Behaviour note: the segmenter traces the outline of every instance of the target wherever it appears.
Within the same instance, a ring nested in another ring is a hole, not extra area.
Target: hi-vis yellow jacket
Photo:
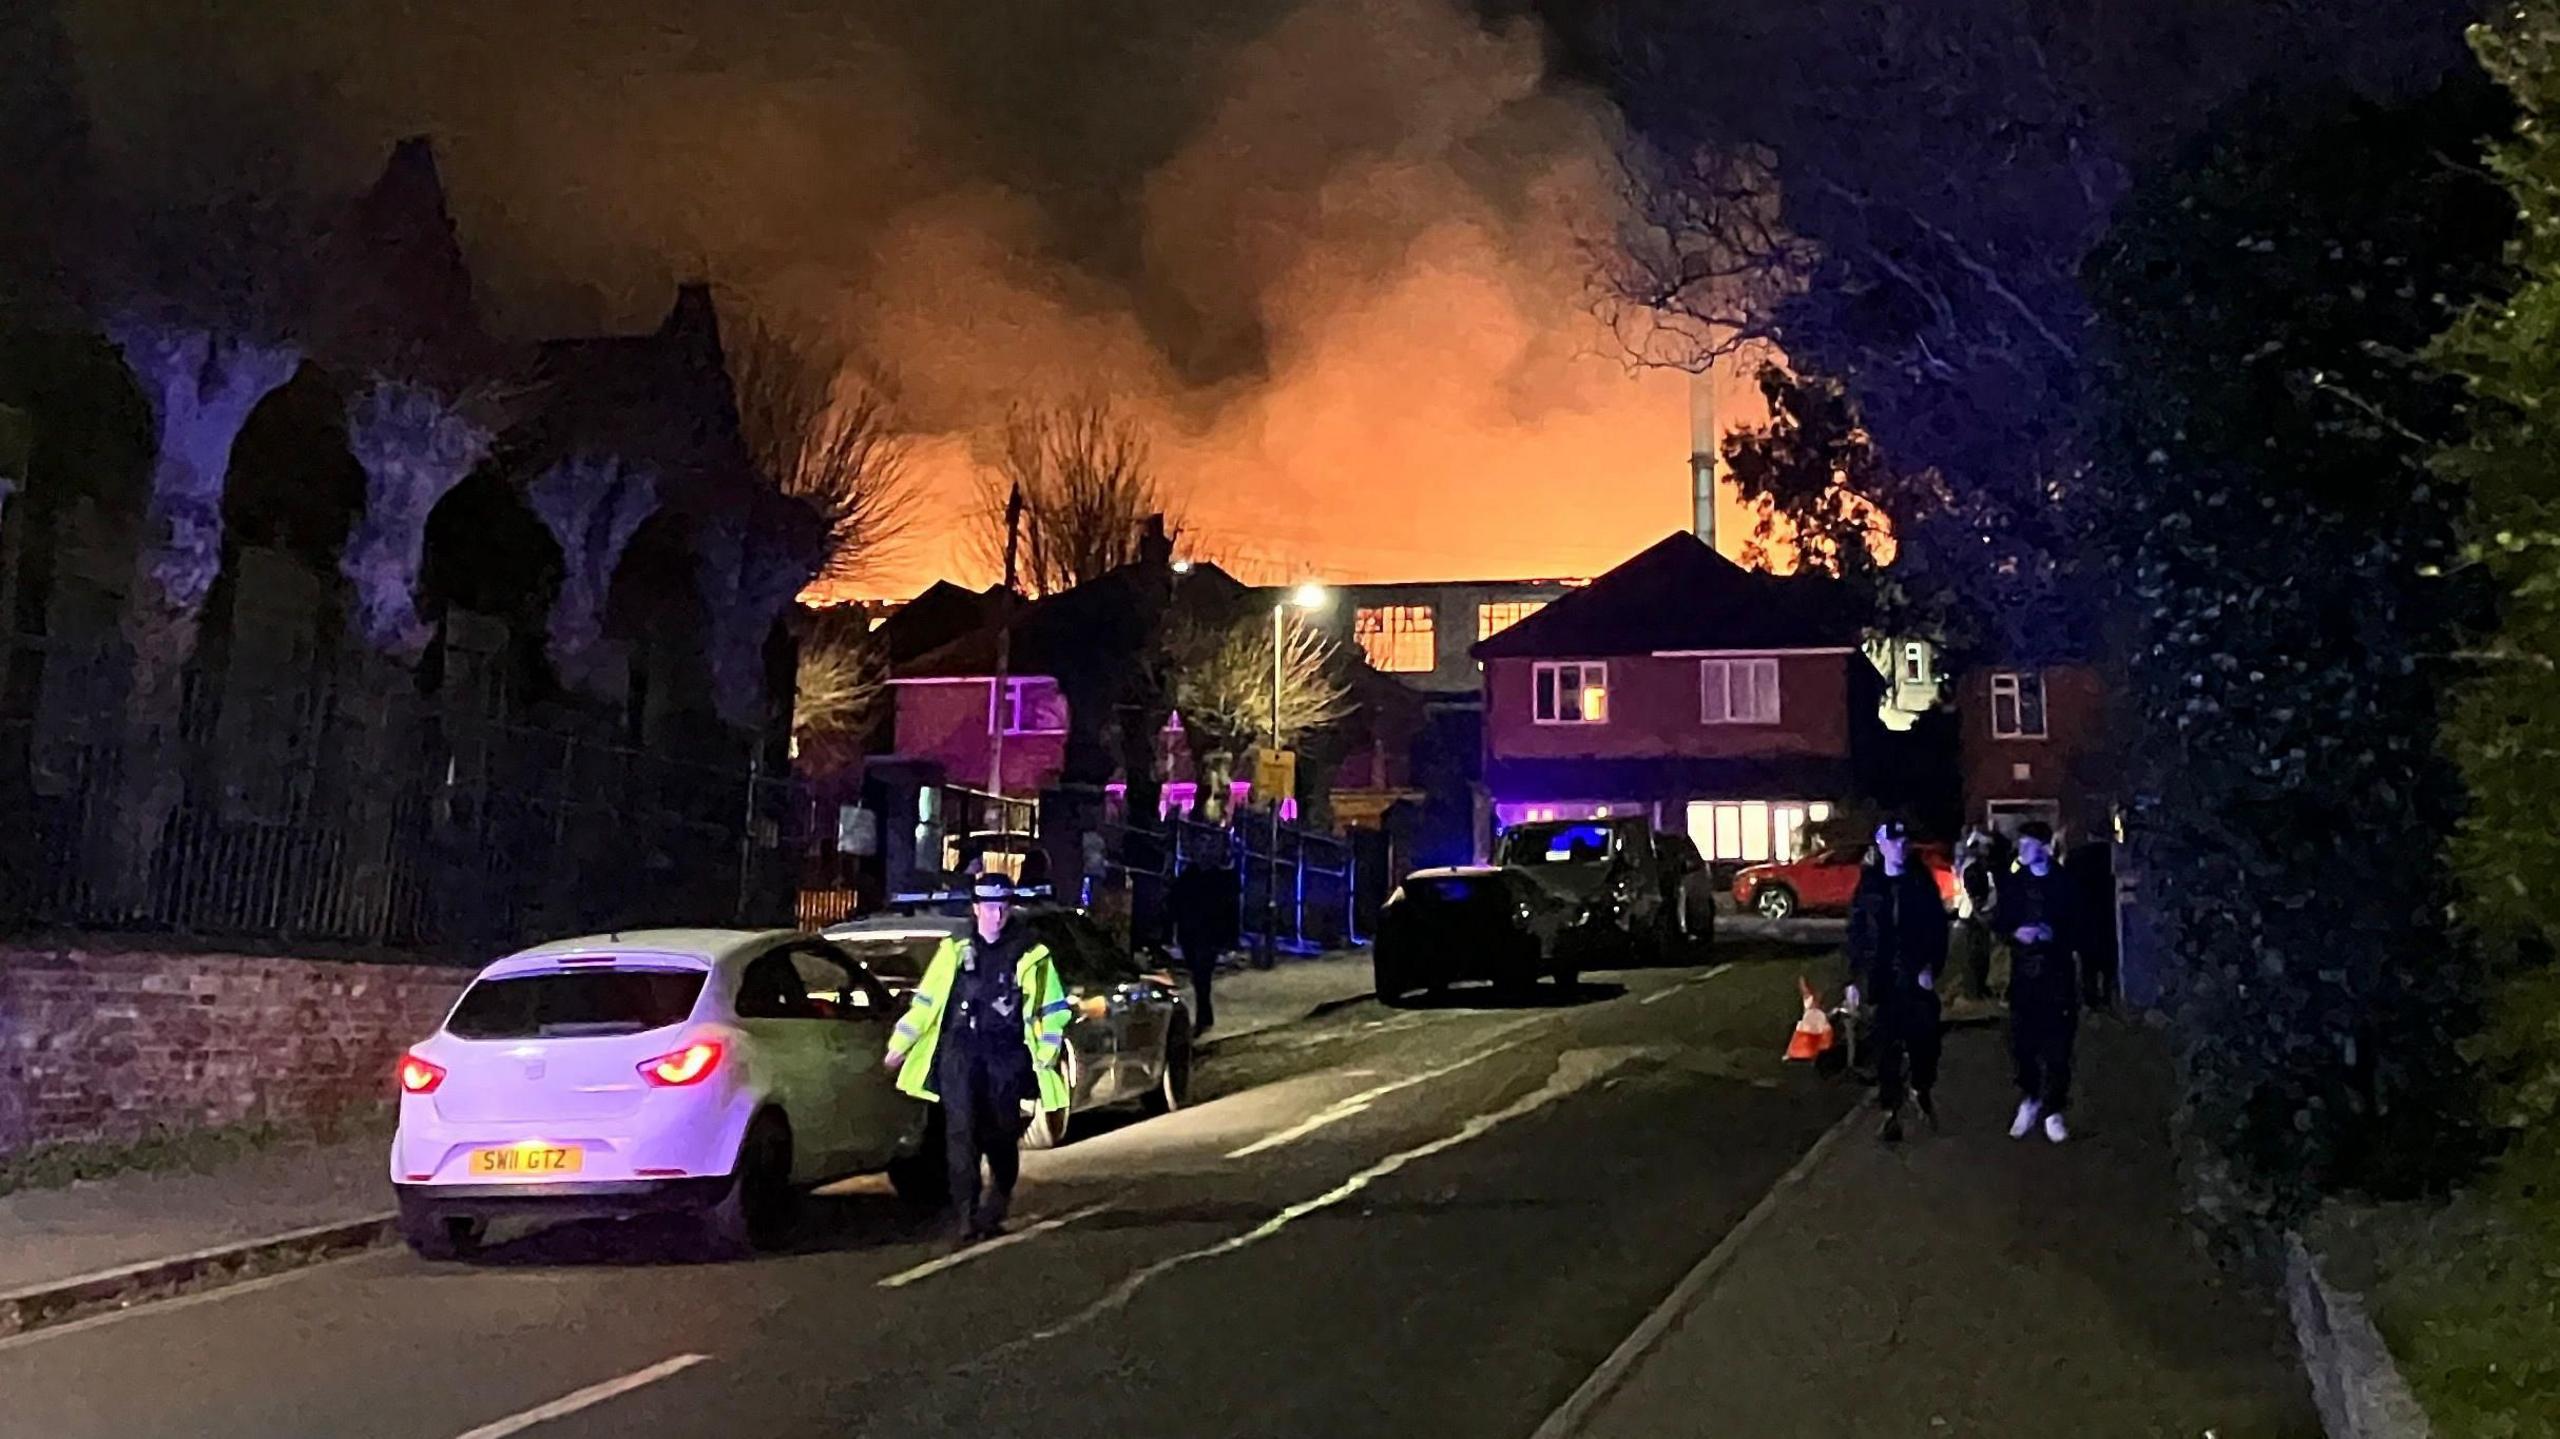
[[[1016,963],[1016,979],[1023,998],[1024,1039],[1032,1058],[1042,1111],[1066,1110],[1071,1096],[1060,1067],[1064,1038],[1073,1008],[1046,945],[1030,943]],[[939,1103],[931,1087],[934,1056],[939,1044],[941,1024],[957,972],[970,940],[964,936],[945,938],[928,965],[911,1000],[910,1007],[889,1040],[888,1053],[906,1056],[897,1074],[897,1088],[914,1097]]]

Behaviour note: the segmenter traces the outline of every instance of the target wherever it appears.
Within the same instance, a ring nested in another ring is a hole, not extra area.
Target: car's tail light
[[[398,1068],[398,1084],[403,1093],[423,1095],[433,1093],[446,1077],[446,1070],[413,1054],[405,1055]]]
[[[647,1061],[637,1067],[645,1082],[654,1087],[682,1087],[698,1083],[714,1071],[721,1056],[722,1046],[714,1041],[698,1041],[683,1048]]]

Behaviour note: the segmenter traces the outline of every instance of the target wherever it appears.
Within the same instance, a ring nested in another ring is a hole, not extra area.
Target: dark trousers
[[[943,1106],[950,1196],[958,1222],[965,1229],[983,1229],[1003,1222],[1019,1173],[1019,1140],[1027,1124],[1020,1107],[1026,1085],[1005,1066],[990,1065],[985,1058],[953,1050],[937,1068],[938,1092]],[[982,1159],[991,1185],[982,1206],[980,1169]]]
[[[1218,947],[1204,941],[1185,939],[1180,944],[1183,959],[1191,979],[1195,1004],[1194,1033],[1205,1033],[1214,1023],[1213,985],[1216,967],[1222,952]]]
[[[2078,1016],[2077,975],[2071,972],[2069,957],[2048,951],[2040,955],[2023,948],[2013,957],[2016,967],[2009,993],[2011,1053],[2015,1083],[2023,1098],[2037,1102],[2048,1114],[2068,1108]]]
[[[1963,977],[1965,997],[1978,1000],[1988,999],[1993,944],[1988,925],[1977,919],[1956,920],[1953,930],[1955,955]]]
[[[1873,1035],[1876,1054],[1879,1106],[1889,1111],[1900,1108],[1912,1088],[1925,1095],[1934,1089],[1938,1076],[1942,1040],[1940,1003],[1933,991],[1916,990],[1879,1000]]]

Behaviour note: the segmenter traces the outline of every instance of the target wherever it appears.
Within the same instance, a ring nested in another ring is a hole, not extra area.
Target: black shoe
[[[1918,1091],[1915,1097],[1918,1110],[1932,1132],[1939,1131],[1939,1118],[1931,1091]]]
[[[1904,1130],[1899,1109],[1888,1113],[1879,1131],[1879,1140],[1888,1144],[1900,1142],[1904,1137]]]

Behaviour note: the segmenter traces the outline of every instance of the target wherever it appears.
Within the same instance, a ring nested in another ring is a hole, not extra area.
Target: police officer
[[[972,882],[973,928],[969,935],[949,937],[940,944],[890,1041],[886,1061],[903,1093],[942,1105],[952,1205],[960,1244],[974,1243],[1000,1234],[1019,1171],[1019,1142],[1033,1105],[1044,1111],[1064,1109],[1069,1099],[1059,1061],[1071,1008],[1048,949],[1032,938],[1013,913],[1013,887],[1003,875],[988,873]],[[991,1183],[981,1203],[981,1159]]]
[[[1935,1128],[1937,1117],[1933,1095],[1941,1049],[1941,1008],[1936,986],[1948,954],[1948,916],[1935,881],[1909,851],[1908,831],[1902,821],[1888,819],[1875,830],[1875,850],[1851,901],[1848,949],[1860,1002],[1874,1003],[1879,1105],[1886,1113],[1879,1137],[1890,1144],[1903,1138],[1902,1111],[1908,1085],[1924,1118]]]

